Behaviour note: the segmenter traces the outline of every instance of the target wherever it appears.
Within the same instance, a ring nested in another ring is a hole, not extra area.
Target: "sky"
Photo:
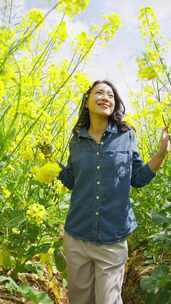
[[[84,67],[84,70],[88,75],[92,81],[99,79],[108,79],[112,81],[117,88],[119,93],[125,104],[127,112],[133,110],[129,100],[129,92],[137,90],[139,87],[137,80],[137,68],[135,60],[136,56],[141,56],[144,50],[144,44],[140,37],[140,34],[138,30],[138,22],[137,18],[140,7],[145,6],[152,6],[155,11],[158,20],[161,26],[161,34],[170,40],[170,46],[171,44],[171,0],[95,0],[91,0],[86,10],[86,11],[75,17],[73,21],[70,21],[70,32],[76,33],[83,30],[87,30],[90,25],[95,23],[98,24],[103,24],[103,15],[110,15],[113,11],[120,15],[122,22],[122,26],[117,33],[113,40],[107,44],[106,48],[95,47],[95,49],[88,64]],[[26,11],[34,7],[42,9],[46,11],[49,10],[56,1],[54,0],[12,0],[15,1],[23,1],[23,9]],[[48,18],[49,25],[55,23],[57,15],[53,14]],[[167,58],[168,64],[171,64],[171,55],[168,51]],[[63,56],[68,54],[68,48],[63,49]],[[47,28],[49,30],[48,25]]]

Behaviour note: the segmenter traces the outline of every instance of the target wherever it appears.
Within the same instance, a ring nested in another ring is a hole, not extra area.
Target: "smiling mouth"
[[[99,106],[105,108],[109,108],[109,105],[107,104],[99,104]]]

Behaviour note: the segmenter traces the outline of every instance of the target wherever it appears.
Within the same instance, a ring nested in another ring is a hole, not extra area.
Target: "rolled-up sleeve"
[[[131,185],[134,187],[142,187],[149,183],[156,175],[156,173],[151,170],[148,164],[149,163],[144,163],[144,162],[141,158],[138,151],[136,138],[133,130],[131,130],[132,145],[132,168],[131,181]]]

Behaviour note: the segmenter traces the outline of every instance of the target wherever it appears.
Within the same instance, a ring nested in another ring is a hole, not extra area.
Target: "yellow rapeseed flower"
[[[4,95],[5,90],[4,86],[4,82],[0,80],[0,97],[1,99]]]
[[[64,1],[60,1],[57,7],[58,11],[59,10],[65,11],[65,14],[72,17],[73,16],[81,12],[82,11],[84,11],[87,6],[89,2],[89,0],[62,0]]]
[[[4,194],[5,198],[9,198],[11,194],[11,193],[7,188],[3,188],[3,196]]]
[[[102,28],[102,32],[100,36],[99,37],[100,40],[104,41],[108,41],[112,39],[121,25],[121,20],[119,15],[115,13],[112,13],[112,14],[108,16],[104,16],[105,20],[109,21],[108,22],[103,24]]]
[[[140,10],[138,18],[140,22],[140,29],[143,35],[145,36],[149,35],[149,34],[154,36],[155,35],[159,33],[160,27],[159,23],[157,21],[156,15],[152,7],[150,6],[146,7],[142,7]]]
[[[43,166],[39,168],[34,168],[35,175],[35,179],[39,181],[39,182],[46,183],[50,183],[56,178],[59,173],[61,169],[59,165],[56,163],[48,162],[50,163],[47,163]]]
[[[145,85],[144,88],[145,95],[146,93],[148,96],[152,96],[156,93],[155,92],[153,87],[149,85]]]
[[[25,148],[21,153],[21,156],[23,160],[32,160],[34,156],[34,154],[32,149],[29,145],[27,148],[26,146],[26,150]]]
[[[14,227],[13,229],[12,227],[12,233],[17,234],[17,235],[20,234],[20,230],[18,228]]]
[[[38,203],[34,203],[27,209],[26,214],[27,219],[31,222],[33,222],[37,224],[42,224],[46,217],[46,210],[44,206]]]
[[[40,23],[44,21],[45,14],[44,14],[43,10],[37,9],[33,8],[35,9],[32,9],[28,12],[27,17],[30,23],[32,24],[36,24]]]
[[[147,97],[146,100],[146,104],[152,106],[150,105],[155,105],[156,101],[155,99],[151,97]]]
[[[55,192],[60,193],[61,193],[65,191],[67,191],[67,187],[66,189],[65,187],[60,180],[55,180],[53,187],[55,191]]]
[[[151,80],[157,77],[158,77],[158,75],[156,71],[153,66],[145,66],[139,70],[138,74],[141,79]]]
[[[125,115],[124,120],[128,125],[133,127],[134,128],[135,128],[135,124],[134,115],[129,113],[130,114],[127,114]]]
[[[80,87],[79,88],[82,94],[83,93],[86,91],[87,91],[91,84],[90,80],[88,79],[86,74],[82,72],[77,72],[75,75],[75,77],[76,85]]]
[[[159,52],[152,50],[148,50],[147,54],[147,58],[151,61],[157,61],[158,60],[160,56]]]

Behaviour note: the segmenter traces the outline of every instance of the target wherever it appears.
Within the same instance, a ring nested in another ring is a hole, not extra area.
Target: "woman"
[[[97,81],[91,86],[83,97],[78,120],[73,130],[73,136],[70,143],[70,153],[67,166],[61,165],[62,169],[58,177],[72,192],[71,197],[71,203],[65,224],[64,245],[64,252],[66,257],[68,272],[68,283],[70,304],[122,304],[121,291],[124,273],[124,266],[128,256],[127,237],[137,227],[136,220],[129,199],[129,194],[130,186],[137,187],[141,187],[149,183],[159,168],[167,152],[169,135],[167,127],[163,129],[159,150],[157,154],[146,164],[141,160],[137,150],[134,130],[129,127],[122,121],[122,117],[125,112],[125,107],[116,90],[110,81]]]

